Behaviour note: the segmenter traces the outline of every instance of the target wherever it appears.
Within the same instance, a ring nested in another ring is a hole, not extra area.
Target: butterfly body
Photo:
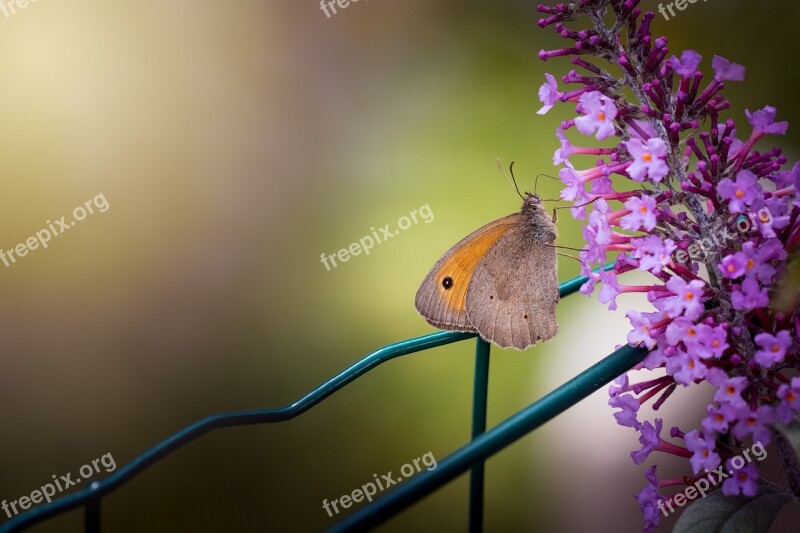
[[[554,311],[559,298],[555,249],[553,245],[558,233],[551,216],[542,206],[538,196],[528,193],[520,211],[487,224],[460,241],[444,254],[431,270],[418,290],[415,301],[418,312],[432,325],[441,329],[474,332],[499,346],[523,349],[538,342],[550,339],[559,331]]]

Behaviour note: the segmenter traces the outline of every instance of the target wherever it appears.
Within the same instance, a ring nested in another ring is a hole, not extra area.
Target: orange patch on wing
[[[478,264],[494,244],[508,231],[516,225],[517,221],[500,223],[490,227],[462,245],[441,265],[436,275],[437,285],[440,292],[448,309],[457,312],[465,312],[465,306],[467,289],[472,276]],[[444,289],[443,282],[446,277],[450,277],[454,283],[450,289]]]

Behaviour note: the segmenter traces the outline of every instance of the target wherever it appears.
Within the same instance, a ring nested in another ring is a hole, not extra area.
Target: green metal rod
[[[382,497],[342,520],[328,529],[328,533],[339,533],[368,530],[383,522],[465,472],[473,465],[490,457],[569,408],[642,361],[647,354],[647,350],[626,345],[531,405],[515,414],[442,460],[435,470],[418,474]]]
[[[30,510],[0,525],[0,533],[8,533],[20,531],[52,517],[85,505],[86,527],[99,529],[99,512],[101,499],[129,481],[139,473],[190,442],[213,430],[226,427],[287,421],[300,415],[359,377],[385,362],[400,356],[476,337],[474,333],[440,331],[435,333],[399,342],[379,349],[363,358],[291,404],[277,409],[262,409],[214,414],[197,421],[172,435],[144,452],[103,480],[93,482],[89,487]],[[578,291],[587,278],[580,275],[560,285],[560,294],[562,298]]]
[[[86,506],[85,517],[87,531],[99,531],[100,498],[112,492],[161,459],[192,441],[213,430],[225,427],[281,422],[297,417],[359,377],[387,361],[405,355],[476,337],[475,333],[439,332],[406,340],[383,347],[368,355],[291,404],[277,409],[262,409],[214,414],[200,420],[184,428],[141,454],[103,480],[94,482],[87,488],[39,506],[0,525],[0,533],[8,533],[20,531],[52,517],[81,506]]]
[[[490,358],[490,344],[479,337],[477,340],[474,383],[472,436],[473,440],[485,432],[486,428],[488,395],[489,368]],[[474,533],[480,533],[483,528],[484,494],[484,484],[485,462],[481,461],[471,468],[469,508],[469,532]]]

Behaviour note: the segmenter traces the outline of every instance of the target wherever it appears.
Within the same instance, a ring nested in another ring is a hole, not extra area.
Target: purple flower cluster
[[[584,72],[572,70],[562,77],[563,91],[550,73],[539,92],[543,115],[558,103],[574,102],[577,116],[559,125],[554,163],[561,166],[562,199],[573,203],[572,215],[586,222],[582,232],[587,243],[580,253],[582,272],[590,278],[580,292],[591,294],[600,283],[599,300],[615,310],[618,295],[634,292],[645,293],[653,309],[627,313],[633,329],[628,336],[628,344],[646,346],[651,352],[636,371],[663,369],[665,376],[633,384],[625,374],[611,387],[610,402],[617,422],[638,432],[642,448],[630,455],[640,465],[656,451],[687,458],[691,473],[672,480],[657,479],[654,466],[647,473],[649,484],[637,497],[645,517],[645,531],[653,531],[661,515],[654,511],[665,487],[689,485],[723,465],[750,440],[767,445],[771,440],[770,424],[790,422],[800,411],[800,377],[791,377],[799,367],[800,312],[770,309],[770,299],[791,253],[800,246],[800,203],[796,197],[800,181],[800,164],[785,170],[786,159],[779,148],[759,152],[754,146],[763,136],[784,134],[788,126],[771,106],[746,114],[750,127],[749,137],[739,139],[734,120],[720,117],[731,105],[722,93],[726,81],[743,81],[745,68],[718,56],[712,60],[713,77],[707,79],[699,69],[703,58],[691,49],[671,56],[665,37],[652,38],[650,26],[655,14],[638,9],[639,0],[581,0],[553,6],[539,5],[541,27],[552,26],[569,44],[563,48],[538,53],[542,60],[570,56],[572,64]],[[663,420],[639,421],[638,410],[648,401],[656,411],[678,388],[705,382],[716,390],[700,427],[685,433],[673,427],[668,438],[684,442],[680,445],[662,438]],[[752,464],[733,481],[721,484],[724,495],[755,495],[758,472]],[[622,274],[636,270],[651,273],[654,282],[643,286],[622,285]],[[577,139],[587,135],[604,142],[602,147],[574,146],[567,136]],[[721,240],[715,233],[745,223],[749,230]],[[589,29],[568,29],[563,23],[583,17],[590,21]],[[699,242],[714,243],[701,259],[690,253]],[[576,168],[577,155],[596,157],[587,168]],[[595,268],[615,259],[613,270],[596,272]]]

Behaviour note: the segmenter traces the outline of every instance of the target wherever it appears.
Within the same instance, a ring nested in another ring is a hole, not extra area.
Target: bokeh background
[[[546,67],[558,77],[570,68],[565,60],[542,64],[535,52],[558,44],[551,31],[538,29],[534,1],[361,0],[328,19],[314,0],[153,1],[39,0],[7,18],[0,13],[0,248],[8,248],[102,192],[111,206],[8,268],[0,264],[0,432],[0,499],[15,499],[109,451],[119,465],[194,420],[219,411],[282,406],[381,345],[433,331],[412,308],[415,289],[437,257],[470,230],[519,208],[519,200],[496,169],[495,160],[516,161],[517,178],[527,190],[538,172],[553,174],[554,131],[571,106],[538,117],[536,93]],[[468,342],[408,356],[382,366],[291,423],[216,431],[159,463],[102,502],[106,531],[317,531],[333,523],[320,505],[429,451],[439,460],[469,439],[473,342]],[[616,426],[604,390],[488,461],[486,531],[639,531],[642,525],[634,495],[645,481],[627,454],[638,446],[633,432]],[[779,141],[792,160],[798,155],[796,29],[800,6],[786,1],[713,0],[694,4],[668,22],[657,16],[654,31],[668,35],[673,51],[695,48],[709,61],[715,52],[747,66],[747,80],[728,89],[734,117],[745,132],[744,109],[773,104],[792,127]],[[560,336],[524,353],[493,349],[488,423],[492,426],[610,352],[627,331],[624,311],[643,302],[623,297],[615,314],[592,300],[576,295],[559,305]],[[464,531],[466,526],[467,479],[463,477],[381,527],[385,531]],[[426,203],[436,217],[327,272],[319,254],[333,252]],[[674,395],[663,414],[669,425],[696,423],[701,416],[701,390]],[[80,531],[82,514],[77,510],[33,530]],[[559,221],[562,245],[580,245],[577,223],[566,216]],[[774,529],[789,531],[799,514],[786,509]],[[578,274],[577,263],[560,259],[560,279]],[[553,198],[559,184],[540,179],[540,193]]]

